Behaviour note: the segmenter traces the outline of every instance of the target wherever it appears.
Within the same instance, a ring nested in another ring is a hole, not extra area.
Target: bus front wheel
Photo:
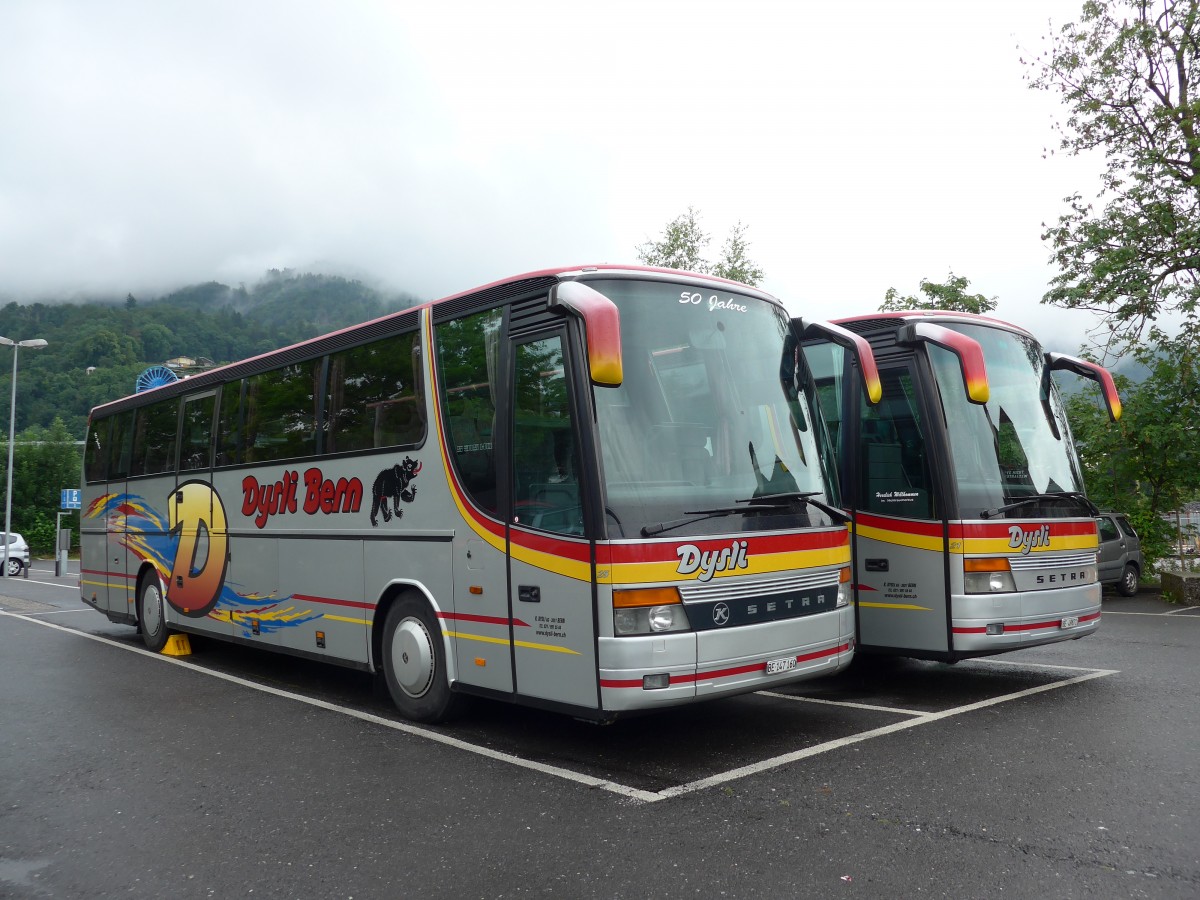
[[[165,605],[161,585],[157,577],[150,576],[143,579],[139,590],[137,605],[138,626],[145,646],[152,651],[159,652],[164,648],[171,633],[165,621]]]
[[[383,664],[386,683],[393,702],[406,718],[419,722],[432,723],[445,721],[453,715],[461,698],[451,691],[447,675],[445,647],[441,631],[429,607],[423,600],[409,596],[398,601],[389,611],[385,622],[383,640]]]

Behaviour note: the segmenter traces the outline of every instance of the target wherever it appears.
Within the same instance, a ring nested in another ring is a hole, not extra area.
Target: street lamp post
[[[44,339],[34,339],[22,341],[14,341],[6,337],[0,336],[0,345],[13,346],[13,364],[10,409],[10,418],[5,505],[5,522],[4,539],[5,543],[4,562],[0,577],[9,578],[8,549],[11,542],[11,507],[15,427],[15,412],[18,354],[20,348],[39,349],[48,345]]]

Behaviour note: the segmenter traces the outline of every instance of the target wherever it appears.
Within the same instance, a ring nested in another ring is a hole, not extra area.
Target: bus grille
[[[813,573],[794,574],[769,580],[721,579],[719,583],[693,584],[677,587],[684,603],[709,603],[726,600],[767,596],[809,590],[838,584],[839,571],[835,570]]]
[[[1030,571],[1035,570],[1069,568],[1080,566],[1088,566],[1097,564],[1097,555],[1095,551],[1081,554],[1057,554],[1053,555],[1045,554],[1011,557],[1009,559],[1011,567],[1014,571]]]

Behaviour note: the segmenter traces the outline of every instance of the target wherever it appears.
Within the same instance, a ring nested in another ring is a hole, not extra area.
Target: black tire
[[[12,577],[16,577],[21,575],[23,568],[22,561],[18,558],[14,557],[9,557],[7,560],[7,566],[8,576]]]
[[[401,598],[389,611],[384,626],[382,657],[385,680],[392,700],[403,716],[411,720],[426,723],[442,722],[452,717],[460,705],[461,697],[452,691],[448,682],[443,635],[427,603],[415,596]]]
[[[137,611],[139,632],[146,647],[153,652],[159,652],[165,647],[168,639],[173,633],[168,627],[165,618],[165,602],[160,581],[156,576],[150,576],[143,579],[138,588]]]
[[[1131,597],[1136,594],[1139,584],[1139,573],[1137,567],[1131,563],[1125,566],[1120,579],[1117,584],[1117,590],[1120,595],[1127,597]]]

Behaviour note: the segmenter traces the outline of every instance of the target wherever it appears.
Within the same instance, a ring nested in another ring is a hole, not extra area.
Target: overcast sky
[[[0,0],[0,302],[127,293],[147,297],[198,281],[252,284],[270,267],[338,273],[430,299],[531,269],[598,262],[636,262],[636,249],[691,205],[701,212],[715,258],[731,226],[741,220],[768,289],[797,314],[825,317],[873,311],[889,286],[914,294],[921,278],[943,282],[950,270],[971,280],[971,290],[999,298],[998,314],[1074,353],[1092,317],[1039,305],[1053,271],[1040,225],[1057,217],[1068,193],[1093,191],[1099,162],[1044,157],[1063,111],[1055,97],[1027,89],[1019,56],[1042,47],[1050,30],[1077,18],[1083,0],[870,0],[838,5],[801,0],[540,2],[368,2],[309,0],[167,2]]]

